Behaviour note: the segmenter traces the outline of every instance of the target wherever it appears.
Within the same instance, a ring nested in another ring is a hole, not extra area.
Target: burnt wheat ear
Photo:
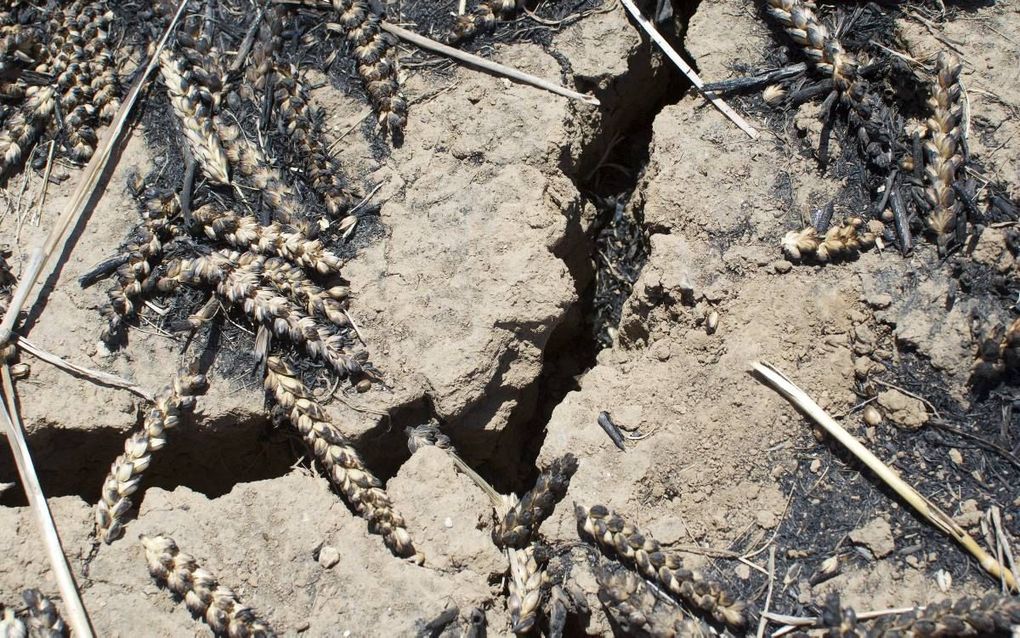
[[[108,321],[101,334],[102,341],[110,345],[118,343],[123,335],[124,322],[136,316],[138,302],[144,292],[155,286],[156,281],[150,277],[155,263],[163,255],[165,244],[182,232],[178,225],[180,213],[180,202],[174,193],[151,188],[142,195],[142,222],[135,230],[119,254],[113,260],[120,263],[115,269],[116,283],[107,293],[108,303],[101,308],[101,314]],[[87,285],[83,277],[82,286]]]
[[[962,173],[965,161],[962,121],[963,113],[962,99],[963,91],[959,78],[962,70],[962,62],[952,53],[942,52],[937,59],[932,90],[928,103],[931,113],[926,122],[928,140],[924,141],[925,161],[924,173],[926,182],[925,199],[930,208],[928,219],[928,227],[935,236],[939,252],[944,255],[952,238],[956,235],[958,226],[965,221],[961,217],[962,207],[955,191],[956,184]]]
[[[524,548],[531,542],[542,522],[552,514],[555,507],[565,496],[571,479],[578,466],[578,460],[574,455],[568,454],[555,460],[540,474],[533,489],[529,491],[508,511],[494,528],[492,534],[493,541],[500,547]]]
[[[144,548],[146,560],[150,574],[159,583],[181,598],[192,614],[203,619],[217,636],[232,638],[272,638],[276,635],[267,622],[259,617],[254,610],[242,604],[232,590],[220,584],[215,576],[200,566],[191,555],[181,552],[173,539],[165,536],[150,537],[143,535],[139,538]]]
[[[351,354],[345,350],[351,342],[351,331],[332,328],[304,312],[300,306],[267,283],[265,257],[251,252],[241,253],[228,250],[222,250],[191,259],[176,259],[168,265],[166,276],[161,278],[156,285],[161,292],[171,292],[183,285],[213,287],[226,306],[232,306],[242,311],[253,321],[305,350],[310,356],[327,364],[342,378],[364,374],[368,354],[364,351]]]
[[[840,42],[818,18],[813,10],[813,4],[799,0],[767,0],[766,9],[767,14],[778,23],[820,72],[831,77],[836,89],[841,92],[847,91],[856,77],[859,64],[856,58],[845,50]]]
[[[5,607],[0,618],[0,636],[7,638],[64,638],[67,634],[66,624],[60,616],[53,601],[36,589],[27,589],[21,594],[26,608],[17,612],[9,607]]]
[[[353,206],[354,198],[343,182],[344,169],[325,145],[324,113],[312,104],[297,69],[292,66],[276,66],[277,81],[274,101],[278,104],[280,122],[292,143],[294,164],[304,172],[306,180],[321,198],[330,214],[335,217]]]
[[[534,628],[538,620],[538,613],[544,590],[549,581],[545,569],[546,557],[544,549],[535,544],[524,549],[509,552],[510,570],[510,578],[508,582],[508,607],[511,617],[511,630],[516,634],[527,634]]]
[[[379,28],[382,17],[376,9],[376,3],[369,0],[297,0],[301,4],[322,8],[331,8],[336,11],[339,27],[352,47],[358,71],[382,129],[396,136],[401,135],[407,121],[407,102],[401,92],[395,55],[395,38]]]
[[[588,509],[575,505],[579,533],[583,539],[589,540],[604,552],[609,552],[622,563],[660,586],[679,600],[696,610],[708,614],[717,621],[737,628],[744,627],[746,603],[735,599],[718,583],[705,577],[698,572],[685,568],[677,555],[664,551],[660,544],[637,527],[600,504]]]
[[[598,599],[615,618],[623,631],[632,636],[669,636],[677,638],[700,638],[714,635],[711,629],[703,622],[685,617],[677,606],[657,597],[642,578],[617,563],[612,563],[597,570]]]
[[[213,125],[212,116],[212,97],[202,91],[193,76],[193,72],[184,58],[168,49],[164,49],[159,56],[159,69],[174,112],[179,121],[183,135],[191,152],[207,177],[215,183],[225,184],[230,181],[230,167],[228,159]]]
[[[821,624],[827,631],[826,635],[836,637],[862,637],[881,636],[893,638],[904,637],[926,638],[931,637],[950,638],[979,636],[1009,638],[1020,625],[1020,598],[1008,595],[990,594],[982,598],[964,597],[954,601],[950,600],[930,604],[906,613],[881,617],[868,626],[858,619],[854,609],[841,607],[839,594],[829,594],[822,610]]]
[[[114,15],[102,0],[90,2],[78,0],[59,6],[51,3],[41,8],[19,7],[25,11],[34,11],[32,27],[23,26],[9,11],[0,13],[0,48],[6,53],[0,65],[4,78],[1,89],[5,98],[15,101],[0,131],[0,180],[5,179],[23,163],[26,151],[50,131],[72,161],[83,162],[90,158],[98,141],[95,126],[109,121],[118,108],[119,80],[108,34]],[[51,81],[44,84],[23,81],[20,72],[24,70],[51,77]],[[61,127],[56,126],[58,111]]]
[[[848,219],[844,224],[831,227],[823,234],[819,234],[812,225],[800,231],[790,231],[783,238],[781,243],[785,256],[795,261],[811,257],[820,262],[837,261],[855,256],[859,251],[875,246],[877,235],[869,230],[862,219],[857,217]]]
[[[147,414],[141,429],[126,440],[123,453],[113,462],[111,469],[102,486],[100,500],[96,507],[97,536],[105,543],[111,543],[122,535],[125,516],[132,506],[131,496],[137,492],[144,472],[150,465],[153,454],[165,447],[168,432],[177,427],[181,419],[194,410],[197,395],[203,393],[206,387],[206,378],[187,369],[183,369],[175,375],[171,385],[162,391]]]
[[[300,433],[326,471],[330,479],[337,487],[354,510],[369,522],[369,531],[382,535],[385,543],[395,555],[402,557],[412,557],[421,562],[421,556],[417,555],[403,518],[395,509],[381,482],[366,466],[356,450],[330,419],[322,405],[316,400],[309,389],[282,359],[272,356],[267,359],[265,388],[272,401],[282,409],[287,419]]]
[[[458,16],[453,28],[447,37],[447,41],[453,44],[467,40],[479,34],[492,31],[500,21],[512,18],[523,3],[519,0],[482,0],[471,12]]]

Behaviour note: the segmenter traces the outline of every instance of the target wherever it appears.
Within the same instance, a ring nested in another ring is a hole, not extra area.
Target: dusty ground
[[[971,314],[1011,321],[1016,309],[979,284],[946,300],[959,283],[926,241],[906,258],[891,250],[866,252],[854,261],[824,266],[790,265],[780,253],[778,240],[841,191],[842,181],[822,172],[805,148],[818,133],[812,118],[757,111],[749,117],[765,134],[752,142],[696,94],[672,95],[669,72],[616,5],[554,30],[549,44],[495,44],[481,49],[496,60],[594,92],[604,103],[597,110],[464,68],[410,70],[404,80],[411,106],[405,145],[379,155],[360,123],[368,112],[358,99],[324,85],[314,96],[327,107],[343,165],[381,207],[354,235],[358,249],[343,272],[352,285],[352,312],[387,383],[362,395],[340,385],[329,408],[380,474],[427,562],[419,567],[395,559],[317,475],[297,437],[267,421],[259,382],[223,342],[198,417],[175,435],[146,476],[147,488],[124,539],[93,553],[91,508],[108,467],[137,421],[141,402],[127,392],[91,385],[26,356],[33,373],[17,387],[33,451],[88,609],[101,635],[208,635],[208,629],[149,580],[136,535],[167,532],[286,635],[335,636],[409,635],[448,607],[483,610],[492,634],[507,633],[503,557],[488,538],[492,523],[487,497],[439,450],[406,451],[403,428],[437,418],[468,461],[503,492],[525,488],[538,467],[569,451],[581,460],[568,496],[541,530],[552,545],[568,547],[578,542],[571,504],[607,504],[760,607],[764,604],[769,549],[776,550],[774,609],[808,615],[830,590],[861,609],[917,604],[997,588],[957,546],[914,517],[833,446],[817,440],[803,417],[748,373],[756,358],[776,365],[979,538],[981,513],[998,505],[1009,533],[1020,535],[1020,470],[995,453],[928,423],[936,411],[955,428],[1016,453],[1018,436],[1012,385],[978,396],[966,386],[975,349],[970,332]],[[100,201],[24,334],[50,352],[157,388],[197,349],[143,321],[124,350],[113,354],[97,344],[105,283],[83,291],[75,279],[113,251],[137,219],[124,185],[127,171],[161,166],[135,130]],[[900,21],[902,51],[921,59],[951,42],[965,58],[973,158],[984,174],[1017,196],[1020,185],[1020,43],[1020,9],[1000,2],[954,12],[949,22]],[[621,168],[634,192],[626,204],[648,227],[650,256],[625,304],[613,346],[597,352],[582,318],[595,269],[589,232],[599,216],[591,197],[615,170],[599,160],[617,137]],[[775,39],[754,8],[736,0],[700,2],[689,21],[683,43],[705,79],[720,80],[763,65]],[[23,497],[14,489],[4,495],[0,601],[14,601],[25,587],[56,590]],[[59,165],[69,179],[48,189],[38,226],[30,219],[34,206],[10,207],[0,224],[16,273],[72,193],[79,172]],[[571,624],[574,634],[610,635],[584,551],[574,547],[574,575],[594,613]],[[1001,228],[986,229],[965,259],[1006,275],[1016,271]],[[865,427],[855,389],[865,373],[929,400],[929,407],[881,384],[881,425]],[[604,409],[626,430],[648,435],[620,452],[595,422]],[[840,572],[828,580],[816,578],[824,560],[837,556]],[[42,176],[29,171],[24,197],[37,201]],[[14,481],[13,467],[3,454],[0,481]],[[7,185],[13,201],[22,185],[20,176]],[[712,311],[720,318],[714,333],[705,326]]]

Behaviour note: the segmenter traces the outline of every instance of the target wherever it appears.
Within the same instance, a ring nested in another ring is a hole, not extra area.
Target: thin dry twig
[[[38,204],[36,216],[34,222],[36,225],[40,222],[47,195],[48,186],[50,179],[55,149],[56,140],[51,140],[48,155],[47,163],[44,171],[43,180],[41,188],[40,199]]]
[[[653,24],[643,15],[632,0],[620,0],[638,24],[675,65],[691,82],[705,98],[709,100],[713,105],[752,139],[758,139],[759,135],[758,131],[716,94],[704,91],[704,83],[698,75],[679,55],[657,30]]]
[[[52,515],[38,479],[16,405],[16,397],[9,367],[5,362],[0,369],[2,377],[4,401],[0,403],[0,407],[7,436],[30,507],[35,516],[46,552],[67,612],[69,623],[76,637],[90,638],[94,636],[91,624],[72,574]]]
[[[457,60],[496,74],[501,75],[513,80],[547,90],[556,94],[583,102],[595,106],[600,104],[599,100],[593,96],[580,93],[560,86],[549,81],[462,51],[435,41],[387,22],[380,22],[380,28],[398,37],[418,46],[447,56]]]
[[[40,348],[24,337],[16,336],[15,344],[37,358],[59,368],[98,384],[121,388],[129,391],[150,402],[154,399],[152,393],[142,388],[133,382],[113,374],[84,367],[70,362]]]
[[[771,602],[775,577],[775,546],[770,546],[769,554],[768,571],[769,580],[764,608],[757,630],[756,638],[763,638],[768,619],[766,618]]]
[[[1002,578],[1010,589],[1017,590],[1017,583],[1012,574],[1007,570],[950,517],[905,481],[841,426],[802,390],[771,365],[754,361],[753,368],[765,382],[807,415],[856,456],[876,475],[913,507],[919,513],[936,527],[959,543],[978,560],[982,568],[997,579]]]

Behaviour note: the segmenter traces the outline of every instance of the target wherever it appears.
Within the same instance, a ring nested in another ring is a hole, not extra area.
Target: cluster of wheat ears
[[[185,11],[171,43],[158,53],[158,71],[183,158],[196,175],[170,187],[136,178],[131,184],[142,218],[120,251],[81,279],[85,286],[111,276],[102,339],[116,348],[148,298],[189,289],[207,299],[167,328],[194,332],[224,311],[246,319],[257,331],[254,355],[262,364],[267,402],[300,433],[336,490],[397,557],[425,563],[383,485],[283,353],[292,347],[364,391],[377,377],[348,314],[349,292],[340,277],[342,260],[319,239],[324,228],[352,226],[355,198],[326,142],[322,115],[312,102],[301,70],[284,59],[284,35],[298,11],[319,11],[344,34],[381,132],[399,138],[407,121],[407,104],[399,87],[393,37],[382,30],[377,4],[358,0],[303,0],[265,5],[243,41],[233,42],[229,56],[208,3]],[[0,178],[24,165],[27,150],[47,136],[73,161],[87,160],[96,145],[95,127],[109,121],[118,110],[121,87],[109,34],[116,17],[104,1],[76,1],[50,8],[9,0],[0,12],[0,93],[6,108],[0,137]],[[960,194],[965,158],[961,119],[960,61],[947,53],[938,58],[932,82],[929,117],[910,145],[903,143],[902,123],[884,109],[867,82],[867,63],[852,54],[815,14],[813,3],[796,0],[766,0],[764,10],[805,54],[828,96],[828,106],[843,105],[848,127],[872,170],[887,178],[890,207],[904,206],[900,184],[915,187],[914,205],[923,212],[940,251],[945,251],[967,226]],[[599,600],[627,633],[656,636],[712,636],[720,626],[736,631],[747,626],[750,607],[715,581],[690,568],[638,527],[603,506],[575,506],[579,538],[605,557],[594,566]],[[562,635],[567,615],[586,605],[564,574],[550,574],[549,559],[562,551],[545,543],[538,530],[566,494],[579,461],[571,455],[552,461],[522,498],[500,496],[457,456],[448,439],[427,426],[408,431],[411,452],[429,444],[442,447],[489,495],[497,513],[491,539],[507,556],[507,604],[513,633],[526,634],[545,624],[550,635]],[[122,536],[147,467],[180,421],[189,418],[208,382],[202,373],[186,367],[154,399],[139,430],[131,435],[104,480],[95,513],[97,540],[110,544]],[[269,624],[166,536],[142,537],[149,571],[219,636],[273,636]],[[832,635],[975,635],[1005,631],[1020,620],[1020,606],[1015,598],[992,597],[930,607],[863,625],[835,599],[826,603],[823,624]],[[790,259],[824,262],[847,258],[881,240],[883,224],[853,216],[840,224],[815,224],[784,236],[781,248]],[[63,635],[65,629],[51,601],[29,589],[23,607],[3,607],[0,635]],[[523,8],[519,0],[485,0],[460,16],[447,40],[453,44],[490,29]],[[990,367],[1017,367],[1020,329],[1015,325],[992,336],[980,359]],[[269,148],[256,132],[244,127],[268,105],[284,140]],[[0,258],[0,310],[6,309],[14,277]],[[169,23],[175,8],[156,0],[150,19],[156,27]],[[766,93],[767,102],[782,102],[786,89],[772,86]]]

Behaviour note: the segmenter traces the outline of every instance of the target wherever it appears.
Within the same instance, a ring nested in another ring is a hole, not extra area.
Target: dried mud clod
[[[7,638],[63,638],[68,635],[66,624],[60,616],[54,603],[37,589],[27,589],[22,594],[24,607],[17,610],[11,607],[3,607],[0,619],[0,636]]]
[[[270,638],[276,635],[267,622],[260,618],[255,611],[240,602],[234,592],[220,584],[214,575],[199,566],[191,555],[181,552],[173,539],[165,536],[148,537],[143,535],[141,539],[150,573],[155,580],[181,598],[192,614],[203,619],[217,636],[256,638]]]
[[[104,2],[78,0],[61,6],[51,5],[41,8],[15,4],[0,12],[0,50],[3,54],[1,91],[3,98],[14,102],[0,132],[0,180],[5,179],[25,161],[27,151],[47,134],[59,142],[71,161],[84,162],[90,158],[98,140],[94,127],[110,121],[119,107],[119,79],[109,36],[114,15]]]
[[[337,486],[352,508],[369,522],[369,531],[382,535],[385,542],[394,554],[403,557],[413,557],[420,563],[421,557],[417,555],[403,518],[394,508],[379,479],[367,468],[357,452],[340,431],[330,420],[325,410],[287,364],[277,357],[270,357],[267,362],[265,387],[272,400],[281,408],[292,425],[300,432],[333,483]]]
[[[874,246],[878,235],[870,230],[862,219],[854,217],[848,220],[845,224],[829,228],[824,234],[819,234],[814,226],[809,226],[802,231],[789,231],[782,240],[782,248],[787,257],[795,261],[807,258],[813,258],[820,262],[838,261],[852,257],[862,250]]]
[[[926,123],[928,137],[924,144],[925,154],[926,201],[931,208],[928,218],[928,227],[935,235],[940,254],[944,254],[951,239],[956,238],[962,241],[965,230],[965,220],[962,216],[962,207],[955,190],[965,163],[964,143],[962,128],[963,107],[961,102],[963,93],[959,78],[962,68],[960,60],[954,54],[942,52],[937,59],[931,97],[928,102],[931,114]]]
[[[684,568],[681,559],[674,554],[664,551],[659,543],[635,526],[600,504],[587,509],[581,506],[575,506],[579,534],[584,539],[588,540],[646,578],[658,583],[668,592],[695,610],[708,614],[716,621],[738,628],[743,627],[746,621],[744,614],[746,603],[736,600],[718,583],[708,579],[697,572]]]
[[[914,636],[919,637],[940,636],[945,638],[968,636],[1008,637],[1014,635],[1015,628],[1020,625],[1020,599],[1014,596],[990,594],[980,599],[966,597],[953,601],[946,601],[931,604],[922,609],[901,614],[882,617],[868,624],[859,620],[853,609],[841,607],[838,594],[831,594],[827,599],[821,616],[823,625],[828,631],[826,635],[835,637],[880,636]]]
[[[534,488],[526,493],[506,514],[493,529],[492,537],[497,546],[521,549],[529,544],[543,521],[551,515],[555,507],[565,496],[571,478],[578,468],[578,460],[574,455],[568,454],[555,460],[539,475]]]
[[[358,71],[382,129],[399,138],[407,122],[407,102],[401,93],[395,56],[395,38],[380,29],[381,16],[376,3],[363,0],[299,0],[301,4],[322,8],[331,8],[336,11],[339,26],[352,48]]]
[[[614,562],[601,567],[596,573],[598,585],[598,598],[626,635],[635,636],[673,636],[677,638],[700,638],[714,635],[711,629],[701,621],[685,617],[679,607],[655,595],[643,578]]]
[[[194,409],[197,395],[204,391],[206,384],[205,377],[184,368],[175,376],[171,385],[163,390],[146,416],[142,428],[126,440],[123,453],[115,460],[101,490],[101,497],[96,509],[97,536],[104,542],[109,544],[122,535],[125,514],[132,508],[131,496],[138,490],[144,472],[150,465],[153,453],[165,447],[168,431],[175,428],[184,417]]]

